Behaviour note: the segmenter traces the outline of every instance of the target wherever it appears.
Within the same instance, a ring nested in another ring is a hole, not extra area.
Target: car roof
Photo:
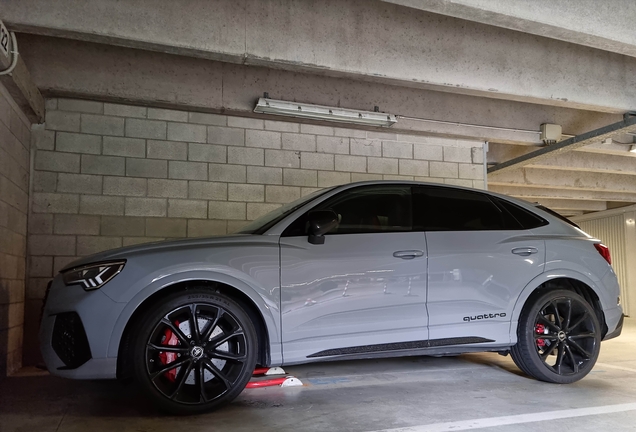
[[[521,199],[478,188],[447,184],[433,182],[429,182],[408,180],[368,180],[366,181],[361,181],[348,183],[336,186],[331,188],[332,191],[340,191],[355,187],[367,185],[384,185],[395,184],[435,187],[470,191],[473,192],[481,193],[502,198],[528,208],[530,210],[535,210],[538,203],[534,203]]]

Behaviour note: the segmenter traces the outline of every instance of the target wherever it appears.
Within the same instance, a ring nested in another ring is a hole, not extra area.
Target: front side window
[[[520,225],[507,211],[497,206],[486,194],[464,190],[430,186],[432,187],[419,187],[414,189],[414,224],[416,229],[424,231],[464,231],[522,229]]]
[[[318,205],[311,210],[333,210],[338,216],[339,224],[326,235],[337,234],[346,234],[412,231],[412,212],[411,187],[400,185],[378,185],[376,186],[364,186],[346,190]],[[308,234],[308,213],[302,216],[286,229],[283,236],[300,236]]]
[[[264,234],[269,229],[293,212],[309,202],[330,191],[333,187],[316,191],[308,195],[274,210],[255,220],[236,233],[238,234]]]

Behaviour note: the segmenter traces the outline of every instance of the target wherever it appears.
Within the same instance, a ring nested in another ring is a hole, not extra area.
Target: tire
[[[258,341],[256,331],[246,312],[231,298],[205,289],[194,288],[171,295],[152,307],[140,320],[133,343],[132,358],[135,377],[143,392],[163,411],[174,414],[193,414],[210,411],[230,402],[244,389],[254,370],[258,352]]]
[[[520,317],[517,332],[518,342],[511,350],[512,359],[519,368],[527,374],[541,381],[553,383],[565,384],[575,382],[583,378],[591,371],[599,355],[601,338],[599,321],[593,308],[583,297],[571,291],[565,290],[553,290],[530,299],[524,308]]]

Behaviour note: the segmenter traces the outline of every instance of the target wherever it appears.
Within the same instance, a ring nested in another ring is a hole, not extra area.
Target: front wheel
[[[191,289],[167,297],[150,309],[140,321],[133,349],[133,360],[135,375],[143,391],[163,410],[177,414],[191,414],[209,411],[233,400],[244,388],[252,375],[257,357],[257,338],[255,329],[248,316],[238,304],[226,296],[203,289]]]
[[[526,305],[520,317],[517,332],[518,342],[511,350],[511,356],[518,367],[526,373],[541,381],[565,384],[580,380],[591,371],[599,355],[601,338],[599,323],[594,310],[584,298],[574,292],[566,290],[555,290],[543,294]]]

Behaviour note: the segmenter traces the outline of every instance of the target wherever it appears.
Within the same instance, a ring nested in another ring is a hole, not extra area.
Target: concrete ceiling
[[[498,0],[381,0],[383,1],[422,10],[541,36],[626,55],[636,57],[636,32],[632,31],[636,14],[636,3],[632,0],[613,0],[600,2],[596,0],[508,0],[504,1]]]
[[[624,112],[636,109],[636,39],[626,16],[636,14],[632,0],[609,0],[598,10],[593,9],[593,0],[562,2],[540,0],[541,8],[528,6],[526,1],[501,2],[488,0],[335,0],[318,3],[306,0],[283,3],[271,0],[192,0],[185,8],[178,2],[158,3],[151,0],[106,0],[94,3],[77,0],[4,0],[0,16],[12,30],[19,30],[23,55],[36,83],[45,94],[127,101],[141,104],[250,114],[254,99],[266,91],[278,98],[363,109],[379,104],[386,111],[416,118],[401,120],[398,133],[426,133],[490,141],[488,164],[495,165],[540,148],[538,130],[541,123],[560,123],[567,134],[576,135],[619,121]],[[510,171],[488,175],[489,189],[544,204],[568,216],[636,203],[636,154],[628,152],[635,136],[624,134],[605,144],[599,142]],[[421,122],[418,118],[455,123]]]
[[[494,172],[488,175],[489,190],[529,200],[539,202],[565,215],[575,215],[617,207],[636,203],[636,153],[628,152],[632,145],[615,143],[607,144],[599,143],[580,148],[567,153],[556,155],[548,159],[530,163],[522,168],[518,168],[507,172]],[[489,167],[504,162],[537,149],[531,146],[491,143],[488,158]]]
[[[636,201],[636,154],[628,152],[632,144],[636,144],[635,133],[615,137],[611,142],[603,144],[598,141],[591,145],[536,162],[508,173],[494,172],[488,175],[489,189],[531,201],[537,201],[565,215],[575,215],[628,205]],[[614,0],[600,3],[594,0],[565,0],[556,2],[549,0],[540,0],[529,2],[522,0],[499,1],[495,0],[381,0],[386,2],[416,9],[536,35],[636,58],[636,34],[633,30],[633,20],[636,15],[636,2],[629,0]],[[491,142],[488,157],[489,167],[510,160],[540,148],[541,144],[525,145]],[[636,110],[636,100],[631,97],[626,106],[626,110]],[[636,86],[636,79],[633,74],[629,79],[631,86]],[[607,84],[613,79],[608,67]],[[589,124],[586,130],[595,129]]]
[[[493,186],[532,188],[540,187],[553,190],[550,196],[537,200],[543,204],[563,213],[574,214],[580,212],[606,210],[608,206],[620,206],[622,200],[605,198],[602,202],[587,199],[583,201],[562,198],[557,200],[555,195],[563,190],[576,190],[590,192],[620,192],[627,194],[622,198],[627,203],[631,202],[634,185],[632,181],[636,173],[635,154],[630,152],[636,125],[636,116],[626,115],[622,121],[533,150],[526,148],[494,144],[488,156],[493,163],[488,169],[489,180]],[[517,196],[523,196],[524,190],[513,192]]]

